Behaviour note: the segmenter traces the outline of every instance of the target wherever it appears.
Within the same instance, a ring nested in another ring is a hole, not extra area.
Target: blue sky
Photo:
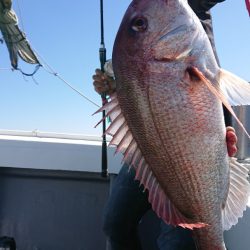
[[[86,1],[78,0],[73,1],[73,5],[70,1],[48,0],[39,1],[23,0],[13,0],[15,10],[19,18],[20,28],[24,30],[31,45],[56,72],[96,103],[100,104],[100,99],[93,89],[92,82],[92,76],[95,68],[99,67],[100,26],[99,13],[99,0]],[[41,68],[35,76],[38,85],[30,78],[24,79],[20,73],[7,70],[1,70],[3,68],[11,68],[6,47],[0,44],[0,110],[1,120],[0,129],[17,130],[34,130],[65,133],[76,133],[101,135],[101,128],[94,130],[94,126],[101,116],[92,117],[91,114],[95,112],[96,107],[84,99],[69,88],[57,78]],[[226,0],[225,2],[217,5],[213,10],[213,16],[216,44],[222,67],[250,81],[250,20],[247,13],[244,0]],[[113,0],[104,1],[105,33],[105,42],[107,49],[107,58],[111,57],[114,39],[122,17],[130,1],[126,0],[118,1]],[[20,66],[27,72],[31,72],[34,68],[20,62]]]

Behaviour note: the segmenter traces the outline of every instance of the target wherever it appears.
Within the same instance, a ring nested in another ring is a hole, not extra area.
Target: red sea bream
[[[225,128],[222,103],[233,113],[230,105],[243,105],[250,103],[250,89],[248,83],[228,72],[219,68],[214,56],[209,40],[198,19],[189,6],[186,0],[134,0],[128,8],[119,29],[113,49],[113,67],[117,85],[116,93],[112,95],[109,103],[104,108],[113,121],[106,132],[114,137],[110,143],[117,146],[117,150],[123,152],[125,162],[136,170],[136,179],[143,184],[149,195],[149,201],[157,215],[167,223],[192,229],[197,249],[208,250],[226,250],[223,239],[223,231],[236,224],[246,207],[250,188],[247,180],[248,170],[234,159],[228,157],[225,135]]]

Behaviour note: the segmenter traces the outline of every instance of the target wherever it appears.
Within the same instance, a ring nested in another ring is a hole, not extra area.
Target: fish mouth
[[[176,58],[167,58],[163,57],[165,58],[154,58],[154,61],[157,62],[168,63],[172,62],[176,60]]]

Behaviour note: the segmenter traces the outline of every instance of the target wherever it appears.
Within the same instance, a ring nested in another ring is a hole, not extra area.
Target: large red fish
[[[233,113],[230,105],[250,104],[250,89],[248,83],[218,67],[209,40],[198,19],[189,6],[186,0],[134,0],[130,5],[124,17],[117,35],[113,52],[113,60],[114,72],[117,84],[116,93],[111,96],[111,100],[104,108],[112,119],[112,123],[106,132],[114,137],[110,143],[117,146],[117,150],[123,152],[125,161],[136,170],[136,177],[148,191],[153,210],[167,223],[192,229],[198,250],[224,250],[223,230],[228,229],[237,222],[245,210],[250,188],[247,179],[248,169],[228,157],[225,139],[225,127],[222,108],[222,102]]]

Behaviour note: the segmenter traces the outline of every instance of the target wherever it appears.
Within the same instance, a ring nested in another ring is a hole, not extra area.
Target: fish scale
[[[199,192],[197,197],[194,192],[196,190],[203,190],[208,191],[207,186],[203,187],[204,182],[208,183],[211,178],[216,177],[217,173],[212,176],[211,173],[205,174],[203,169],[210,169],[200,161],[196,166],[197,173],[193,172],[186,177],[183,173],[187,166],[184,165],[185,161],[189,156],[186,151],[186,145],[190,144],[190,139],[186,134],[191,126],[184,123],[184,129],[177,126],[183,117],[182,112],[178,110],[178,106],[174,103],[174,109],[171,113],[167,105],[168,112],[164,112],[164,106],[158,94],[156,101],[159,103],[160,110],[154,109],[154,118],[153,120],[150,111],[146,112],[147,108],[150,109],[144,105],[140,107],[136,101],[134,106],[128,101],[127,96],[122,96],[123,90],[121,85],[118,92],[119,102],[124,114],[128,114],[126,120],[130,128],[138,143],[138,147],[142,149],[142,153],[151,167],[159,182],[176,206],[183,214],[189,218],[195,219],[209,224],[214,222],[208,218],[213,217],[214,211],[220,211],[220,207],[216,210],[214,207],[215,203],[207,203],[207,201],[211,202],[217,196],[217,192],[209,192],[209,197],[205,197],[204,192]],[[163,127],[158,128],[158,130],[154,127],[157,120],[162,122],[162,125],[168,124],[168,131]],[[199,145],[200,138],[190,145],[203,149],[207,149],[203,144]],[[172,156],[167,158],[168,153],[162,150],[164,145],[164,141],[168,144],[163,148],[168,148],[168,152],[172,152]],[[184,111],[193,110],[190,104],[186,105],[182,103],[182,107],[186,107]],[[198,156],[191,155],[189,162],[195,165],[195,160]],[[163,94],[163,100],[168,99],[168,104],[172,95],[167,96]],[[143,110],[144,117],[138,120],[139,114],[137,114]],[[198,177],[199,173],[203,171],[204,180]],[[154,138],[158,138],[161,137],[161,143],[155,142]],[[181,182],[185,182],[185,187],[179,188]],[[180,116],[171,116],[178,111]],[[164,133],[158,131],[162,131],[167,132],[164,138]],[[183,169],[176,169],[176,166],[184,168]],[[221,231],[221,224],[217,231]],[[145,97],[145,102],[148,102],[148,98]],[[180,98],[183,102],[183,97],[181,94]],[[125,86],[125,80],[121,80]],[[184,132],[179,134],[180,129]],[[225,149],[225,142],[223,141],[223,145]],[[126,108],[129,102],[130,107]],[[205,118],[207,112],[205,112],[204,116]],[[218,223],[218,219],[214,218]],[[175,135],[172,138],[171,134]],[[153,167],[157,164],[156,168]],[[164,117],[161,116],[164,113]],[[201,212],[203,212],[201,217]]]
[[[158,134],[158,131],[154,128],[155,120],[161,121],[161,124],[165,125],[167,120],[168,128],[171,132],[177,131],[175,135],[172,139],[169,133],[167,133],[166,138],[161,139],[161,142],[166,142],[170,152],[175,152],[178,157],[174,158],[173,156],[169,159],[164,158],[162,164],[164,171],[158,171],[158,175],[157,175],[157,170],[161,169],[159,167],[153,172],[158,176],[158,182],[164,186],[165,183],[173,183],[174,187],[172,189],[176,191],[180,182],[176,180],[186,179],[183,175],[183,171],[179,169],[176,171],[174,166],[178,166],[182,165],[188,157],[188,154],[184,151],[188,142],[190,145],[190,140],[187,136],[186,132],[189,130],[189,126],[184,126],[184,133],[179,133],[183,128],[179,128],[177,123],[182,116],[173,119],[172,114],[175,112],[170,112],[167,105],[168,112],[165,112],[163,102],[158,101],[162,98],[158,95],[156,99],[159,103],[160,110],[158,113],[156,108],[155,110],[154,117],[158,114],[161,116],[154,119],[149,119],[151,116],[150,111],[146,112],[146,105],[141,106],[143,107],[132,108],[132,112],[128,109],[124,108],[123,113],[128,114],[134,113],[132,117],[131,114],[127,119],[128,124],[130,123],[135,123],[132,128],[133,134],[138,135],[138,147],[144,149],[143,154],[146,158],[149,165],[153,166],[156,161],[159,166],[160,159],[167,154],[160,149],[163,147],[162,143],[158,143],[158,146],[154,145],[154,148],[158,148],[152,153],[152,145],[153,138],[159,138],[159,136],[163,137],[164,133]],[[142,117],[141,121],[146,121],[144,126],[145,131],[142,130],[142,126],[135,125],[135,124],[139,124],[139,114],[137,113],[143,110],[143,114],[148,118],[146,120]],[[120,93],[119,100],[121,107],[126,107],[128,104],[127,96],[123,98]],[[168,105],[170,102],[170,97],[176,95],[163,95],[163,100],[168,100]],[[185,195],[186,203],[190,203],[190,200],[193,195]],[[179,110],[176,101],[173,106],[175,110]],[[198,171],[203,168],[210,169],[203,165],[199,168],[197,165]],[[192,158],[198,158],[194,155],[191,155],[190,162],[194,162]],[[197,182],[188,180],[191,186],[194,182],[197,186]],[[207,182],[211,178],[211,174],[208,174]],[[145,138],[145,135],[151,135],[149,139]],[[164,180],[162,182],[160,176],[164,176]],[[166,131],[165,128],[158,130],[162,131]],[[179,105],[187,107],[192,105]],[[156,156],[156,151],[161,152]],[[183,204],[184,199],[182,196],[181,200]],[[223,140],[223,145],[225,149],[225,143]],[[145,149],[147,143],[150,145]],[[126,85],[125,79],[121,82],[125,83]],[[159,87],[159,83],[154,85]],[[148,103],[148,98],[144,101]],[[164,113],[164,118],[162,117],[162,113]],[[201,148],[204,149],[203,143]],[[194,145],[198,146],[198,142]],[[166,169],[166,165],[170,167]],[[175,175],[179,172],[179,176]],[[189,186],[185,186],[186,190]],[[199,187],[195,189],[199,191]],[[184,210],[188,210],[186,206]],[[179,98],[183,101],[184,98]],[[193,171],[193,176],[196,174]],[[225,127],[221,124],[223,129]],[[163,172],[167,174],[162,175]],[[183,140],[186,139],[187,143]],[[176,135],[179,135],[179,139]],[[172,195],[176,197],[176,194]],[[181,197],[181,194],[177,195]]]
[[[239,220],[243,215],[250,192],[250,186],[247,180],[248,169],[234,159],[228,157],[226,143],[222,103],[235,115],[230,105],[250,104],[250,88],[248,83],[226,71],[219,68],[217,64],[209,41],[198,19],[189,6],[186,0],[133,0],[125,14],[116,37],[113,52],[113,66],[117,85],[116,92],[111,95],[111,101],[98,111],[106,110],[112,121],[107,133],[114,137],[110,143],[117,146],[118,151],[124,154],[124,161],[136,170],[136,177],[148,192],[148,199],[157,215],[167,223],[177,226],[192,229],[197,249],[202,250],[226,250],[223,239],[223,230],[227,230]]]
[[[165,101],[169,104],[172,97],[177,95],[167,95],[162,91],[159,93],[164,93],[163,98],[164,102],[158,101],[161,99],[158,93],[156,98],[159,109],[154,108],[154,118],[153,120],[150,111],[146,112],[147,108],[145,105],[138,107],[137,101],[135,106],[128,102],[127,96],[123,98],[122,94],[119,95],[119,102],[124,114],[130,114],[126,120],[130,126],[133,134],[137,137],[138,147],[142,149],[142,153],[151,167],[159,182],[177,207],[186,217],[209,223],[215,223],[208,218],[212,217],[218,223],[218,218],[214,217],[214,213],[220,211],[220,204],[217,205],[218,209],[214,208],[215,204],[214,197],[218,197],[216,190],[212,193],[209,189],[207,184],[204,188],[203,182],[209,184],[209,180],[214,180],[216,176],[220,174],[207,167],[210,164],[204,160],[204,153],[201,158],[207,163],[205,164],[197,158],[198,152],[196,156],[192,153],[196,151],[191,150],[192,154],[188,154],[186,145],[200,148],[202,152],[206,152],[207,148],[203,141],[201,144],[199,136],[193,143],[190,143],[193,136],[190,138],[186,135],[190,128],[186,123],[182,124],[183,118],[182,112],[183,106],[186,113],[188,110],[193,111],[193,103],[183,103],[184,99],[180,92],[180,100],[182,101],[179,112],[175,98],[174,106],[174,111],[171,111],[171,105],[166,105],[167,113],[164,109],[165,105],[163,105]],[[188,160],[194,165],[196,165],[196,171],[189,172],[189,176],[185,176],[185,170],[190,167],[184,163]],[[155,121],[161,121],[161,125],[168,124],[167,129],[161,127],[155,130]],[[144,121],[144,125],[140,125],[139,113],[143,110],[144,117],[140,121]],[[172,153],[171,157],[167,158],[168,153],[162,150],[162,148],[168,148],[168,152]],[[222,143],[217,148],[225,148],[225,141],[220,140]],[[218,230],[213,230],[212,235],[216,231],[216,236],[221,230],[221,224]],[[161,143],[155,142],[153,138],[158,138],[161,137]],[[207,118],[207,111],[200,113]],[[184,181],[186,187],[179,188]],[[198,175],[203,171],[203,179]],[[204,190],[207,192],[194,192],[198,190]],[[202,125],[204,122],[204,118],[199,121]],[[206,174],[203,169],[211,170]],[[178,110],[179,116],[173,116]],[[224,126],[220,118],[222,130]],[[125,108],[129,104],[133,107]],[[220,166],[213,165],[218,169]],[[126,83],[124,79],[120,82]],[[154,168],[156,162],[158,167]],[[153,99],[153,94],[149,96]],[[144,101],[148,103],[148,98]],[[202,102],[198,99],[198,104]],[[209,142],[214,141],[210,138]],[[215,143],[211,146],[215,147]],[[161,116],[164,112],[164,117]],[[167,144],[164,146],[164,141]],[[208,237],[208,232],[205,236]],[[157,83],[155,86],[159,86]],[[120,91],[122,92],[122,86]],[[182,133],[179,132],[181,129]]]

